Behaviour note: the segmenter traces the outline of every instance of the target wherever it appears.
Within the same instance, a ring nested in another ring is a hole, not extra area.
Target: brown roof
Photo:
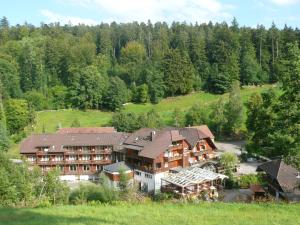
[[[261,185],[257,185],[253,184],[254,185],[250,185],[250,190],[255,193],[265,193],[265,191],[262,187]]]
[[[200,131],[203,135],[212,139],[215,138],[211,131],[208,127],[207,125],[202,125],[198,126],[193,126],[189,128],[194,128]]]
[[[265,163],[259,166],[258,166],[257,170],[259,171],[263,171],[277,181],[283,192],[292,192],[297,188],[299,187],[299,178],[297,178],[299,171],[295,168],[291,166],[284,163],[283,160],[279,159],[277,160],[273,160]]]
[[[217,149],[217,148],[211,139],[211,135],[209,135],[201,130],[200,130],[196,128],[191,127],[187,128],[180,128],[179,131],[182,136],[184,136],[187,141],[190,145],[192,147],[194,147],[197,143],[198,141],[203,139],[207,140],[207,142],[211,145],[213,149]],[[205,126],[207,127],[206,124]]]
[[[142,128],[130,135],[130,137],[124,142],[124,146],[127,148],[139,150],[139,156],[145,157],[148,158],[155,158],[168,149],[169,146],[172,145],[172,142],[175,141],[183,140],[185,138],[183,136],[179,134],[178,130],[175,130],[171,128],[168,128],[161,130],[149,128]]]
[[[195,128],[180,128],[182,129],[174,128],[166,128],[161,130],[148,128],[142,128],[130,135],[128,139],[124,143],[124,147],[131,149],[139,150],[139,156],[150,158],[154,159],[155,158],[168,149],[172,142],[183,140],[186,140],[193,148],[198,141],[203,139],[207,139],[209,143],[212,147],[216,149],[215,145],[208,136],[208,135]]]
[[[98,134],[94,133],[86,134],[82,133],[72,134],[45,134],[33,135],[27,138],[21,143],[20,152],[23,153],[35,153],[37,147],[49,147],[49,152],[63,152],[63,146],[86,146],[109,145],[113,145],[113,149],[117,151],[122,149],[122,145],[121,145],[128,135],[125,133],[116,132],[114,133],[100,133]]]
[[[70,134],[83,133],[112,133],[116,132],[116,131],[114,127],[71,127],[69,128],[60,128],[57,132],[57,133],[61,134],[65,134],[72,133]]]

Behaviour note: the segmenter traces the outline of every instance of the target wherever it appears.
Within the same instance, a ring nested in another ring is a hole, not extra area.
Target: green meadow
[[[121,204],[115,205],[81,206],[62,206],[46,208],[24,209],[0,209],[0,225],[71,225],[103,225],[101,224],[116,225],[203,225],[207,224],[212,225],[291,225],[300,225],[300,204],[259,204],[217,203],[184,204],[156,203],[134,204]]]

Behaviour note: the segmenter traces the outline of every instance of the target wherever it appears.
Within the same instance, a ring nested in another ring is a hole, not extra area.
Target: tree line
[[[195,126],[203,124],[207,124],[218,138],[223,138],[226,136],[231,137],[239,133],[240,133],[241,127],[244,121],[244,117],[243,115],[244,109],[240,93],[240,85],[238,81],[235,81],[232,85],[228,100],[222,96],[214,103],[208,107],[203,104],[193,104],[186,112],[177,107],[172,111],[171,120],[168,125],[175,127],[182,127]],[[118,131],[129,132],[133,132],[138,129],[145,127],[154,128],[160,128],[166,126],[158,112],[153,109],[144,113],[138,113],[121,111],[114,114],[112,120],[111,125],[115,127]]]
[[[185,94],[199,90],[204,90],[214,93],[221,94],[230,90],[232,82],[238,80],[243,85],[254,85],[277,82],[280,77],[279,61],[286,52],[286,47],[288,43],[300,40],[300,31],[286,26],[282,29],[278,29],[274,24],[268,29],[261,25],[256,28],[240,27],[235,19],[229,24],[225,23],[191,24],[175,22],[170,25],[162,22],[152,23],[139,23],[135,22],[123,24],[112,23],[108,24],[103,23],[96,26],[80,25],[76,26],[68,25],[63,26],[58,23],[46,24],[42,23],[39,27],[28,24],[10,26],[7,18],[3,17],[0,21],[0,84],[4,100],[11,98],[23,98],[36,110],[66,108],[119,110],[123,104],[130,101],[140,103],[150,102],[157,103],[164,97]]]
[[[289,163],[300,169],[300,87],[300,51],[298,43],[294,43],[288,44],[286,53],[280,63],[281,71],[281,93],[276,93],[272,89],[261,94],[253,94],[250,98],[247,104],[247,119],[246,124],[248,133],[247,150],[255,153],[269,157],[282,157]]]

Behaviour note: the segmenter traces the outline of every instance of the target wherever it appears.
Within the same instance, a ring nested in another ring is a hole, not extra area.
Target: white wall
[[[134,180],[141,183],[142,186],[145,185],[148,187],[148,192],[152,192],[156,193],[160,191],[161,185],[161,178],[165,177],[165,171],[164,173],[152,174],[148,173],[138,170],[134,170]],[[149,178],[144,175],[147,174],[148,174],[152,176],[152,178]],[[135,171],[140,172],[140,175],[137,175]]]
[[[86,181],[95,179],[97,177],[94,175],[62,175],[58,177],[61,179],[59,180],[66,181],[75,181],[79,180],[82,181]]]

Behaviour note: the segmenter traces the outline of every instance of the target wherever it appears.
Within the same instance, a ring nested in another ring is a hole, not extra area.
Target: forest
[[[133,130],[141,126],[151,126],[150,118],[158,124],[156,112],[149,112],[144,119],[139,119],[138,115],[131,115],[121,111],[125,103],[131,102],[143,104],[149,102],[155,104],[160,102],[164,97],[183,95],[198,91],[202,91],[220,95],[229,92],[231,97],[226,104],[221,98],[210,116],[215,118],[216,124],[212,124],[213,130],[218,134],[224,130],[232,133],[241,125],[242,105],[239,96],[239,87],[268,84],[279,84],[283,93],[282,97],[270,92],[250,97],[247,114],[248,147],[259,151],[266,155],[298,155],[299,143],[299,105],[299,55],[300,29],[287,26],[279,30],[274,23],[269,29],[260,24],[255,28],[240,26],[235,17],[230,24],[224,23],[191,24],[175,22],[168,24],[163,22],[151,23],[105,23],[94,26],[52,23],[35,26],[27,23],[11,26],[7,17],[2,17],[0,23],[0,149],[8,149],[10,135],[18,133],[34,120],[35,111],[70,108],[83,110],[94,109],[105,111],[116,111],[112,125],[127,131]],[[180,122],[182,116],[179,108],[173,112],[176,124],[188,125],[204,123],[200,106],[191,106],[191,110],[185,116],[185,122]],[[140,120],[149,121],[145,124],[114,124],[120,121],[133,122]],[[279,118],[284,118],[288,113],[295,112],[288,121],[283,119],[280,123]],[[293,150],[282,153],[282,149],[291,144]],[[271,141],[282,140],[282,146],[276,146]],[[267,132],[271,135],[261,139]],[[283,129],[286,124],[290,129]],[[16,142],[22,138],[15,138]]]
[[[22,25],[10,26],[7,18],[3,17],[0,22],[0,57],[1,91],[4,101],[11,98],[23,98],[36,110],[66,108],[119,110],[125,102],[143,103],[147,102],[158,103],[163,97],[187,94],[194,91],[203,90],[214,93],[221,94],[229,91],[233,81],[239,80],[242,85],[257,85],[277,82],[280,77],[280,69],[279,61],[286,53],[288,43],[300,40],[300,30],[286,26],[282,29],[278,29],[274,23],[268,30],[260,24],[257,28],[239,27],[238,23],[235,18],[230,25],[224,23],[193,24],[179,23],[175,22],[170,25],[166,23],[134,23],[121,24],[113,23],[94,26],[78,25],[42,24],[37,27],[26,23]]]

